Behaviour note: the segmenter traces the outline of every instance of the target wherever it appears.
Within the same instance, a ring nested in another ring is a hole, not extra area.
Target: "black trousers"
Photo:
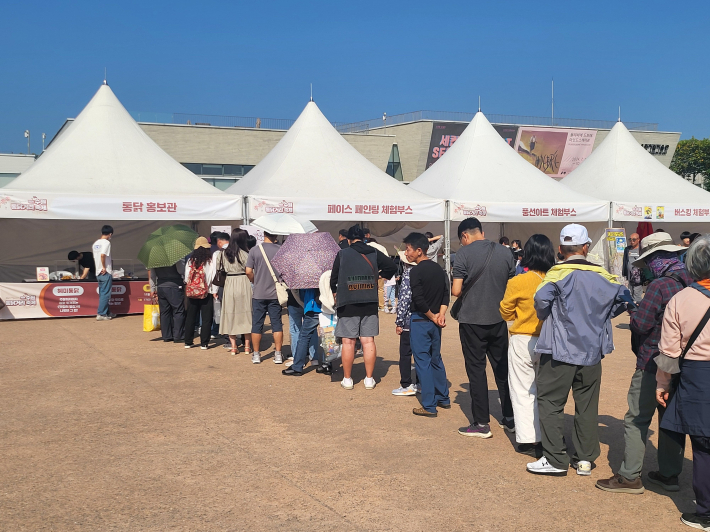
[[[208,294],[206,298],[202,299],[198,299],[186,298],[187,304],[187,314],[185,326],[185,345],[193,345],[195,325],[197,321],[197,316],[200,312],[202,325],[200,336],[202,346],[207,346],[209,342],[211,334],[211,327],[213,316],[214,308],[213,304],[214,298],[212,294]]]
[[[400,335],[399,354],[400,386],[404,388],[409,387],[412,383],[412,370],[411,366],[412,362],[412,353],[410,339],[410,331],[404,329]],[[419,380],[417,375],[415,373],[415,384],[418,384]]]
[[[690,435],[693,452],[693,489],[696,496],[696,513],[710,518],[710,438],[706,437]]]
[[[161,327],[162,337],[164,341],[183,341],[185,330],[185,300],[183,288],[172,282],[167,282],[157,286],[158,303],[160,311]]]
[[[513,413],[508,384],[508,333],[506,323],[502,321],[497,324],[489,325],[459,324],[459,330],[466,370],[469,380],[472,405],[472,414],[474,423],[485,424],[490,423],[488,389],[486,370],[486,356],[490,362],[499,394],[503,417],[513,418]]]

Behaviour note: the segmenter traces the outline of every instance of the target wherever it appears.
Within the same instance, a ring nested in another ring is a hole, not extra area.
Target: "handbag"
[[[223,264],[224,258],[224,251],[220,251],[220,259],[214,278],[212,282],[213,285],[219,287],[224,287],[226,282],[227,274]]]
[[[276,291],[279,304],[283,307],[287,306],[288,298],[288,289],[287,285],[283,282],[278,280],[262,245],[259,245],[262,254],[266,264],[268,267],[273,280],[275,284]]]
[[[488,266],[489,263],[492,256],[495,244],[491,241],[485,263],[481,269],[476,275],[463,289],[460,295],[451,307],[450,312],[452,318],[458,321],[461,308],[465,297],[480,278]]]
[[[143,332],[151,332],[155,331],[160,330],[160,310],[158,305],[149,305],[145,304],[144,307],[144,311]]]

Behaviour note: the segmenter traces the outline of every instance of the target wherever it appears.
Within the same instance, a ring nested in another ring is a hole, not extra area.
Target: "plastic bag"
[[[143,332],[151,332],[160,330],[160,311],[158,305],[144,305],[144,311]]]
[[[341,357],[341,344],[335,336],[335,326],[337,323],[337,317],[334,313],[330,315],[322,313],[319,317],[320,326],[318,328],[318,334],[325,358],[325,362],[330,362]]]

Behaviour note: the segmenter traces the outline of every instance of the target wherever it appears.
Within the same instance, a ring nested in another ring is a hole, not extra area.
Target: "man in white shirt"
[[[97,314],[97,321],[111,320],[115,315],[110,312],[109,305],[111,295],[112,283],[112,270],[111,247],[110,239],[113,233],[113,229],[109,224],[102,227],[102,236],[93,244],[92,249],[97,275],[99,290],[99,302]]]

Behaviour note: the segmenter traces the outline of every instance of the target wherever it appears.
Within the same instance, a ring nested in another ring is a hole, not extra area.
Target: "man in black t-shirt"
[[[447,275],[440,266],[428,258],[427,253],[429,241],[425,235],[418,233],[412,233],[403,240],[407,247],[405,253],[407,260],[418,264],[410,271],[411,299],[411,311],[410,334],[411,347],[415,362],[416,371],[421,387],[421,408],[413,408],[413,414],[421,416],[437,417],[437,406],[446,409],[451,408],[446,373],[441,354],[441,342],[442,328],[446,326],[445,317],[450,298]]]
[[[86,252],[70,251],[68,255],[68,260],[72,261],[76,261],[83,270],[80,278],[89,280],[96,281],[96,268],[92,251]]]

